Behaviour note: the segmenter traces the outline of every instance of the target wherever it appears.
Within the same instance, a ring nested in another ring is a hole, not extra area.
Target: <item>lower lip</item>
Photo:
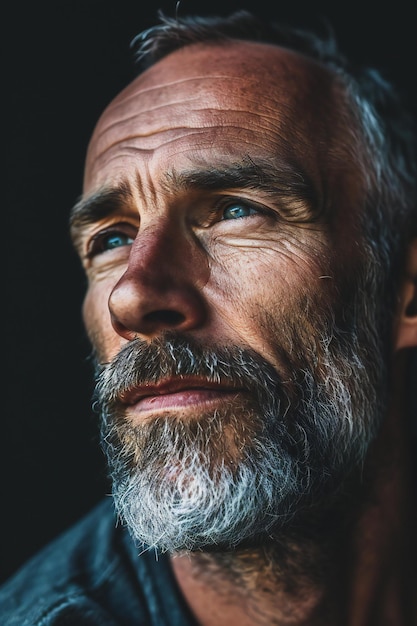
[[[177,392],[145,397],[129,407],[129,412],[139,413],[150,412],[154,413],[163,411],[176,409],[183,410],[187,408],[202,408],[203,405],[231,400],[236,397],[237,392],[202,389],[191,389]]]

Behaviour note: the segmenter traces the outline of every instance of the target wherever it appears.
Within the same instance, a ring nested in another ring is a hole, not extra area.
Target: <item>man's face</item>
[[[343,96],[326,70],[289,51],[259,44],[236,43],[227,47],[192,46],[174,53],[143,74],[112,102],[98,123],[88,150],[83,201],[75,211],[73,234],[89,280],[84,309],[86,327],[96,352],[100,377],[97,392],[103,415],[103,435],[119,505],[138,539],[172,549],[218,544],[233,545],[289,521],[298,502],[322,495],[363,457],[376,418],[371,412],[375,384],[368,379],[366,357],[372,362],[376,350],[355,345],[355,301],[362,257],[356,226],[363,192],[361,176],[353,164]],[[256,491],[263,491],[262,500],[253,502]]]

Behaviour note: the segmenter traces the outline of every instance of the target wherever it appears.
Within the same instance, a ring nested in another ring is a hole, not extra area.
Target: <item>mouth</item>
[[[141,414],[152,412],[160,413],[167,410],[180,410],[178,411],[201,409],[210,404],[218,404],[222,402],[230,402],[234,398],[247,390],[226,384],[212,382],[196,377],[186,377],[166,380],[155,384],[147,384],[136,387],[122,394],[121,400],[128,413]]]

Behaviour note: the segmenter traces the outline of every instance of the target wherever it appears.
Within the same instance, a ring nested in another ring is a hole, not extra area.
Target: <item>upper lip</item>
[[[132,405],[145,397],[150,396],[169,394],[192,389],[198,389],[224,391],[240,391],[241,389],[232,384],[224,382],[219,382],[209,381],[205,378],[193,377],[180,377],[176,378],[172,378],[160,381],[161,382],[140,385],[128,390],[120,395],[123,404]]]

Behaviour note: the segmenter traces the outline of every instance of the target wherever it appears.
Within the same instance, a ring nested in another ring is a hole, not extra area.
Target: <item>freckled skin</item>
[[[208,226],[205,221],[215,194],[188,190],[172,193],[164,175],[174,167],[177,173],[190,168],[265,158],[299,162],[312,180],[319,198],[324,194],[323,181],[337,177],[337,162],[329,157],[332,145],[341,142],[335,111],[343,107],[343,98],[327,70],[295,53],[269,45],[236,42],[225,47],[196,45],[174,52],[134,80],[108,107],[97,124],[89,146],[85,168],[84,196],[126,179],[131,187],[134,200],[119,214],[83,228],[75,239],[89,279],[84,307],[85,325],[103,360],[110,360],[126,341],[137,335],[149,340],[170,327],[190,333],[204,342],[239,345],[257,350],[279,368],[274,347],[279,339],[260,323],[260,310],[278,316],[296,310],[301,297],[313,296],[330,305],[344,255],[351,253],[344,228],[340,236],[326,224],[298,223],[259,214],[236,220],[213,219]],[[129,223],[133,245],[119,247],[89,259],[84,258],[92,237],[99,231],[122,220]],[[334,209],[351,215],[361,189],[360,176],[356,173],[357,186],[338,187]],[[226,191],[230,196],[261,204],[277,214],[280,208],[262,190],[234,188]],[[160,311],[175,311],[178,321],[167,324],[154,313]],[[354,171],[354,165],[344,161],[344,170]],[[322,275],[333,277],[322,281]]]

